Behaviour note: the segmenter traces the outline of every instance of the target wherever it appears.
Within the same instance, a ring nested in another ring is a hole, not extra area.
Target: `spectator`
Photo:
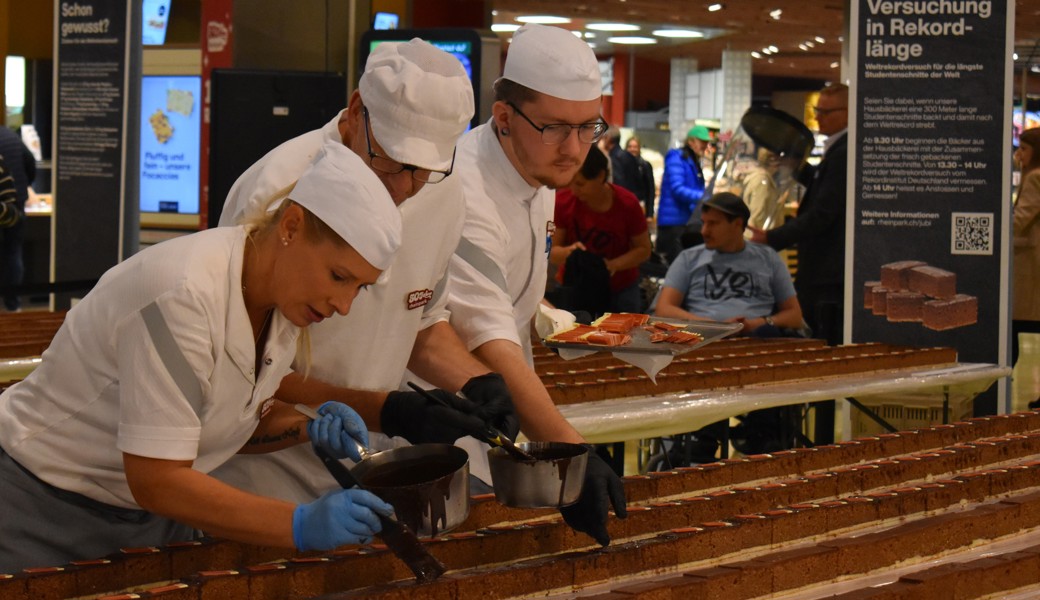
[[[634,158],[620,147],[620,130],[614,126],[610,126],[605,134],[600,140],[598,146],[610,158],[610,167],[611,181],[631,192],[635,191],[638,177],[637,166]]]
[[[643,204],[646,219],[652,219],[655,213],[654,208],[656,196],[656,187],[652,167],[641,155],[641,141],[633,135],[626,143],[626,151],[635,159],[637,170],[637,178],[633,192],[638,200]]]
[[[832,84],[821,90],[815,111],[821,133],[827,136],[824,156],[814,173],[794,219],[790,219],[780,227],[767,231],[752,227],[752,241],[766,243],[778,251],[796,245],[798,257],[797,288],[799,301],[813,333],[834,345],[843,342],[845,234],[847,159],[848,87],[842,84]]]
[[[673,149],[666,154],[657,215],[657,237],[655,250],[670,264],[684,248],[680,239],[704,194],[705,182],[700,162],[707,153],[710,145],[710,134],[706,127],[697,124],[688,131],[683,148]],[[693,238],[693,246],[700,242]]]
[[[33,155],[16,133],[5,127],[0,127],[0,153],[12,182],[15,192],[13,202],[8,206],[15,210],[5,219],[9,224],[0,226],[0,255],[2,259],[0,266],[0,288],[5,290],[3,297],[4,308],[11,312],[18,312],[21,306],[20,299],[12,288],[21,285],[24,277],[23,246],[26,224],[24,216],[25,204],[28,198],[28,189],[35,177],[36,165]]]
[[[748,225],[765,230],[776,228],[783,223],[783,217],[784,207],[775,177],[780,165],[780,160],[777,154],[763,147],[758,150],[756,167],[745,175],[742,195],[744,201],[750,209],[750,216]]]
[[[789,272],[777,253],[766,245],[745,241],[743,233],[750,212],[742,200],[732,193],[722,192],[703,202],[702,224],[703,244],[683,251],[669,269],[655,309],[655,315],[683,319],[740,322],[743,326],[743,334],[759,337],[800,336],[805,332],[801,311]],[[739,417],[741,424],[732,431],[731,438],[736,448],[747,455],[791,448],[798,430],[800,407],[777,407],[754,411]],[[681,435],[675,443],[693,443],[696,462],[712,461],[718,445],[718,424],[693,433],[686,442]]]
[[[683,319],[737,322],[743,324],[743,334],[764,337],[776,337],[784,334],[783,329],[798,331],[803,327],[801,310],[789,272],[777,253],[767,246],[745,240],[743,234],[750,212],[742,200],[734,194],[723,191],[703,203],[702,226],[703,244],[684,250],[670,266],[655,308],[655,315]]]
[[[636,197],[618,184],[607,182],[608,161],[602,152],[594,149],[589,151],[581,169],[567,188],[556,191],[555,228],[550,255],[550,263],[564,267],[557,275],[557,280],[563,283],[569,279],[568,274],[574,266],[569,257],[576,251],[587,251],[603,262],[609,275],[609,295],[608,310],[612,312],[641,312],[643,308],[639,279],[639,265],[651,255],[651,249],[646,222]],[[575,310],[589,310],[583,306],[565,307]]]
[[[1014,256],[1014,294],[1012,332],[1012,366],[1016,363],[1019,355],[1019,332],[1040,333],[1040,224],[1037,219],[1040,214],[1040,128],[1032,128],[1022,132],[1018,149],[1014,152],[1014,158],[1021,171],[1021,180],[1013,212]]]

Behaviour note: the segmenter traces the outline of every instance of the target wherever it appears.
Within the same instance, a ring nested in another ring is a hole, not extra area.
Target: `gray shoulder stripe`
[[[469,264],[498,287],[508,296],[508,292],[505,278],[498,266],[492,259],[477,246],[463,237],[455,251],[456,255]]]
[[[141,314],[154,346],[163,364],[179,389],[197,414],[201,415],[202,405],[202,390],[194,372],[178,346],[160,309],[154,302],[141,309]]]
[[[448,277],[448,272],[446,271],[440,280],[436,284],[431,300],[424,307],[423,312],[426,313],[435,305],[438,300],[444,293]]]

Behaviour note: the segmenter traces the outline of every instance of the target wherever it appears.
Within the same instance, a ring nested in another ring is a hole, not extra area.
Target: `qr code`
[[[993,255],[994,225],[993,213],[963,213],[953,212],[951,216],[952,232],[951,253],[955,255]]]

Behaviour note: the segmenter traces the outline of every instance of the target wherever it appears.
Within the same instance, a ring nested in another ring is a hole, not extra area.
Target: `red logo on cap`
[[[413,291],[407,294],[406,303],[408,310],[410,310],[424,306],[430,302],[433,297],[433,291],[429,289],[424,289],[422,290]]]

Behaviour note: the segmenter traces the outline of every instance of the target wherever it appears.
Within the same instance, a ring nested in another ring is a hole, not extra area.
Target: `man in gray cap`
[[[684,319],[704,319],[742,323],[743,334],[764,337],[775,337],[781,335],[780,329],[798,330],[803,327],[801,311],[789,271],[777,252],[765,245],[745,240],[744,233],[751,211],[739,196],[724,191],[702,203],[703,219],[701,230],[705,243],[682,251],[669,268],[655,308],[655,315]]]
[[[416,39],[403,43],[384,42],[375,48],[347,108],[322,128],[281,144],[246,171],[231,189],[219,224],[228,225],[290,189],[326,140],[339,141],[354,151],[377,174],[400,209],[403,225],[403,243],[397,259],[378,284],[358,295],[349,316],[327,320],[310,328],[313,359],[308,377],[293,373],[284,379],[277,398],[317,406],[330,398],[354,407],[371,429],[387,434],[369,436],[374,449],[384,449],[398,443],[386,436],[400,437],[412,443],[454,441],[464,433],[449,420],[449,410],[411,391],[398,391],[407,370],[452,392],[463,390],[469,402],[441,389],[431,391],[453,406],[515,436],[517,426],[508,390],[500,377],[470,355],[446,319],[446,268],[461,234],[465,208],[459,176],[452,177],[456,142],[470,121],[474,108],[472,86],[459,60],[423,41]],[[230,484],[291,501],[310,499],[338,486],[306,447],[295,447],[275,454],[238,456],[215,473]]]
[[[588,152],[608,128],[601,116],[601,87],[598,63],[589,45],[564,29],[528,24],[514,32],[502,76],[494,85],[495,102],[491,121],[472,130],[459,143],[456,167],[465,189],[467,211],[463,239],[450,265],[451,287],[449,302],[451,321],[469,349],[505,379],[515,403],[523,431],[530,440],[583,443],[583,437],[562,417],[532,367],[530,331],[531,321],[543,298],[554,207],[553,189],[568,185],[580,168]],[[591,453],[582,495],[577,504],[561,509],[567,523],[607,546],[610,539],[606,527],[609,504],[620,518],[626,515],[623,485],[605,461]],[[484,475],[471,450],[471,467],[478,476]]]

